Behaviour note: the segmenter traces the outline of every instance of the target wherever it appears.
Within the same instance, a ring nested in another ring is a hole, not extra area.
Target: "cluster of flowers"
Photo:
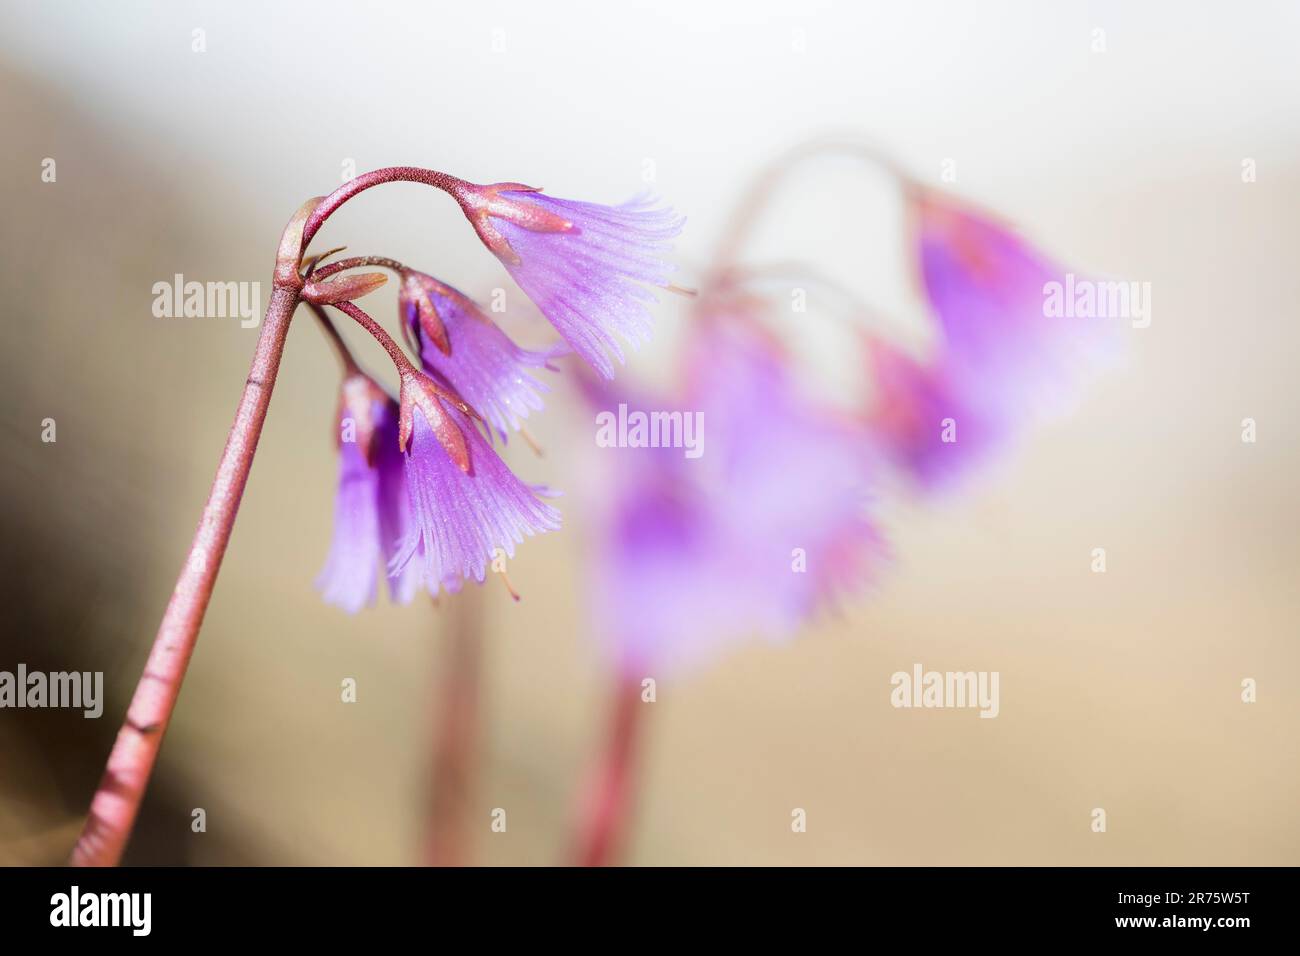
[[[649,335],[652,294],[645,286],[666,286],[671,268],[662,260],[669,243],[680,231],[683,221],[670,210],[641,199],[616,207],[557,199],[516,183],[479,186],[452,179],[451,192],[480,237],[568,344],[540,352],[520,348],[466,295],[431,276],[384,258],[346,260],[316,273],[321,277],[341,266],[382,265],[397,271],[402,330],[419,354],[420,369],[391,349],[402,382],[397,400],[349,361],[339,407],[340,461],[333,538],[318,584],[326,600],[354,612],[375,600],[381,565],[393,599],[405,603],[423,587],[433,594],[458,591],[469,578],[482,582],[497,548],[511,556],[524,537],[559,528],[559,512],[541,499],[545,490],[522,482],[494,451],[489,439],[505,439],[540,403],[546,387],[535,374],[571,350],[608,378],[614,374],[613,358],[624,360],[619,338],[637,344]]]
[[[784,637],[837,595],[865,586],[885,551],[871,508],[879,489],[902,482],[926,493],[949,485],[1006,442],[1070,381],[1103,339],[1094,328],[1044,315],[1043,287],[1065,274],[1003,224],[944,195],[908,184],[918,270],[937,336],[924,357],[863,330],[863,371],[872,384],[867,408],[835,408],[809,396],[789,355],[764,322],[772,305],[740,282],[720,280],[700,291],[675,390],[650,396],[610,382],[624,342],[638,344],[650,335],[650,287],[669,288],[665,254],[683,221],[670,210],[643,199],[615,207],[556,199],[517,184],[474,186],[458,182],[454,194],[479,236],[567,343],[540,352],[520,348],[466,295],[428,275],[382,259],[399,274],[401,322],[423,368],[402,367],[399,401],[354,367],[347,373],[338,417],[354,425],[356,442],[343,442],[333,542],[319,584],[327,600],[353,611],[374,600],[382,564],[394,599],[405,603],[420,589],[458,591],[469,578],[482,582],[496,548],[511,556],[524,537],[558,528],[559,514],[500,460],[490,442],[517,430],[548,389],[537,375],[570,350],[602,376],[586,378],[583,392],[598,409],[679,407],[704,413],[710,453],[695,461],[662,447],[608,456],[593,499],[592,596],[597,629],[609,638],[625,671],[699,663],[739,636]]]
[[[283,233],[275,270],[276,287],[245,392],[200,525],[72,859],[85,865],[120,861],[184,675],[256,447],[290,316],[300,302],[314,309],[338,344],[345,371],[338,414],[340,461],[333,538],[318,584],[327,600],[353,612],[376,599],[381,567],[395,601],[482,582],[498,550],[511,557],[522,538],[559,528],[559,514],[505,464],[493,448],[541,406],[542,372],[571,350],[604,379],[585,390],[606,412],[616,403],[646,410],[646,398],[609,385],[625,344],[637,345],[650,334],[652,288],[671,288],[665,253],[683,226],[675,212],[644,199],[613,207],[553,198],[516,182],[479,186],[433,170],[394,166],[363,175],[301,206]],[[871,499],[883,476],[894,475],[924,491],[945,485],[1014,434],[1098,346],[1098,330],[1047,315],[1044,286],[1064,280],[1062,271],[993,219],[900,177],[917,224],[915,257],[937,333],[937,346],[920,358],[886,340],[866,338],[864,372],[873,385],[867,408],[832,408],[808,396],[794,364],[763,324],[769,305],[732,279],[710,279],[700,293],[676,393],[654,398],[659,409],[676,404],[704,416],[709,454],[689,458],[660,448],[604,457],[616,471],[600,483],[591,593],[598,629],[613,642],[620,684],[652,669],[699,663],[739,636],[785,636],[839,593],[867,585],[883,550]],[[564,346],[534,352],[517,346],[470,298],[443,282],[388,258],[359,257],[322,264],[332,253],[302,258],[317,230],[340,205],[371,186],[397,181],[421,182],[451,194],[482,241],[564,339]],[[585,860],[604,858],[625,796],[635,697],[621,694]],[[385,347],[401,379],[397,399],[359,369],[323,309],[331,305],[361,324]],[[418,356],[415,363],[354,300],[383,284],[384,274],[350,272],[365,265],[398,273],[401,328]],[[961,441],[948,440],[949,425],[961,427]]]
[[[969,209],[952,198],[909,184],[908,193],[920,286],[935,327],[930,351],[920,356],[892,340],[858,329],[870,391],[864,407],[836,407],[814,397],[769,322],[777,308],[737,274],[702,289],[674,387],[651,397],[589,388],[597,406],[702,409],[709,451],[699,462],[672,450],[649,449],[597,459],[606,469],[592,485],[610,490],[593,537],[592,588],[595,630],[607,641],[613,662],[629,677],[702,666],[736,640],[754,637],[781,640],[837,596],[868,587],[886,552],[873,510],[882,495],[901,488],[924,495],[952,488],[1045,411],[1057,411],[1091,361],[1107,352],[1108,335],[1095,324],[1074,323],[1044,316],[1044,284],[1063,279],[1063,270],[989,215]]]

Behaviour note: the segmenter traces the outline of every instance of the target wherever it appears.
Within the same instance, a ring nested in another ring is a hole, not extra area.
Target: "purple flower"
[[[517,430],[530,411],[543,408],[541,394],[550,389],[532,375],[533,370],[544,368],[564,350],[529,351],[517,346],[469,297],[423,273],[410,271],[403,275],[399,298],[405,327],[419,344],[423,366],[442,375],[468,403],[477,409],[504,440],[509,430]]]
[[[702,411],[706,454],[690,460],[674,447],[602,451],[607,468],[598,480],[608,495],[592,562],[595,625],[614,646],[624,671],[641,674],[698,667],[745,638],[785,639],[838,595],[866,584],[883,548],[868,511],[873,465],[862,426],[811,401],[789,376],[784,359],[745,319],[728,328],[715,318],[689,361],[686,389],[672,402],[604,395],[597,402],[607,407],[616,400],[640,409],[684,408]]]
[[[523,537],[559,528],[559,512],[539,500],[535,489],[520,481],[496,454],[449,391],[428,376],[411,369],[402,374],[399,444],[405,454],[405,472],[411,510],[410,523],[392,566],[401,571],[412,567],[434,595],[442,586],[454,592],[466,578],[485,581],[487,567],[498,547],[511,557]]]
[[[922,361],[880,341],[868,341],[868,364],[874,399],[867,415],[880,449],[912,482],[925,491],[947,489],[1016,438],[1034,420],[1062,410],[1073,398],[1083,372],[1110,352],[1114,336],[1096,320],[1055,316],[1047,306],[1051,283],[1065,283],[1066,272],[990,216],[974,212],[937,193],[926,191],[914,197],[921,279],[941,332],[932,357]]]
[[[1066,283],[1065,271],[990,217],[965,209],[937,193],[925,192],[916,199],[915,208],[919,223],[919,257],[923,286],[943,331],[945,364],[969,385],[972,399],[1000,414],[1052,411],[1072,398],[1071,387],[1084,367],[1110,351],[1111,332],[1098,324],[1106,320],[1051,316],[1046,306],[1048,283]]]
[[[867,419],[882,454],[915,485],[925,491],[948,490],[1008,441],[1011,423],[972,400],[971,385],[939,356],[925,363],[877,339],[867,340],[868,373],[874,392]]]
[[[686,461],[677,449],[607,450],[609,468],[602,476],[609,499],[598,509],[599,529],[591,551],[589,565],[592,623],[625,674],[643,674],[703,665],[728,646],[762,626],[761,612],[751,600],[749,569],[711,507],[717,500],[688,470],[699,462]]]
[[[382,564],[387,567],[397,551],[398,542],[406,536],[410,515],[401,453],[398,449],[398,406],[375,382],[359,372],[345,379],[339,406],[339,478],[332,540],[326,562],[316,583],[326,601],[353,613],[376,601],[378,568]],[[406,604],[412,597],[419,581],[413,573],[400,573],[387,577],[392,600]]]
[[[463,184],[453,193],[484,243],[499,257],[519,286],[578,354],[607,379],[615,375],[610,356],[625,361],[620,339],[637,346],[651,336],[651,318],[646,304],[656,298],[645,286],[667,287],[672,267],[661,259],[685,221],[671,210],[643,197],[616,207],[555,198],[515,182],[481,186]]]
[[[711,462],[726,493],[718,501],[719,513],[754,567],[753,579],[765,581],[767,631],[774,636],[788,635],[836,596],[859,589],[870,577],[884,550],[883,541],[869,514],[878,466],[867,430],[860,421],[811,399],[791,374],[788,359],[749,314],[741,312],[731,321],[717,321],[696,341],[690,378],[691,404],[703,411],[710,447],[718,451]]]

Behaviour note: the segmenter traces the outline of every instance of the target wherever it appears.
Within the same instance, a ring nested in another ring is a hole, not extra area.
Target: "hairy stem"
[[[280,240],[274,274],[274,287],[235,417],[202,516],[123,723],[116,738],[85,823],[69,858],[71,866],[117,866],[129,840],[186,672],[235,521],[273,391],[289,327],[303,282],[299,273],[303,227],[320,198],[306,201],[289,221]]]
[[[388,333],[368,314],[350,301],[334,303],[334,307],[351,317],[375,338],[388,354],[399,372],[414,370],[414,366],[406,355]]]
[[[411,182],[432,186],[454,195],[460,188],[470,185],[464,181],[439,171],[414,167],[401,166],[384,168],[366,173],[349,181],[324,198],[306,223],[303,235],[304,248],[310,242],[327,218],[347,201],[364,191],[378,185],[395,182]]]
[[[307,303],[338,356],[345,376],[359,373],[359,368],[351,352],[338,330],[325,311],[324,307],[314,303]]]
[[[639,681],[620,677],[615,685],[609,716],[608,736],[583,799],[583,814],[578,824],[579,830],[574,861],[581,866],[605,866],[615,862],[622,849],[633,808],[635,758],[641,710],[644,706]]]
[[[406,271],[407,267],[399,261],[384,256],[355,256],[322,266],[313,273],[313,277],[318,280],[326,278],[339,272],[349,269],[363,267],[375,267],[386,268],[398,274]]]
[[[118,864],[130,835],[175,706],[228,543],[268,409],[292,315],[298,301],[295,289],[276,287],[272,293],[250,371],[218,469],[190,549],[165,612],[143,672],[110,755],[85,824],[71,855],[70,864],[81,866],[110,866]]]

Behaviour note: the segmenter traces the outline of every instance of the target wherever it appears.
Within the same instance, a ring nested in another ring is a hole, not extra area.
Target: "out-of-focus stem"
[[[479,724],[482,662],[483,618],[482,596],[478,588],[468,587],[449,604],[448,626],[440,656],[442,661],[437,696],[438,719],[434,732],[431,790],[427,840],[427,859],[431,866],[463,866],[469,862],[472,839],[470,827],[470,799],[477,762],[475,758]]]
[[[583,866],[605,866],[616,862],[624,844],[634,805],[635,768],[641,711],[644,706],[639,682],[628,677],[616,680],[610,708],[607,738],[582,800],[574,862]]]
[[[714,283],[735,266],[744,243],[788,174],[807,160],[824,155],[839,154],[859,158],[879,167],[896,179],[904,190],[912,190],[914,181],[894,160],[881,150],[863,141],[849,137],[827,137],[806,142],[786,152],[759,173],[736,206],[723,232],[722,238],[715,252],[711,278]]]
[[[869,330],[887,332],[892,335],[904,334],[905,327],[896,316],[874,306],[849,287],[810,263],[792,260],[752,266],[737,267],[728,272],[728,278],[737,289],[750,284],[766,281],[807,284],[831,295],[842,307],[840,311],[831,310],[828,314],[843,321],[848,328],[856,330],[865,326]]]

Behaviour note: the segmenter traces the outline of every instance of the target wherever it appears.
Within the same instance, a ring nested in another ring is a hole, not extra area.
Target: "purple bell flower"
[[[605,378],[614,377],[613,359],[624,362],[623,341],[635,347],[650,337],[652,320],[647,305],[656,299],[646,286],[667,288],[673,267],[662,258],[684,225],[684,218],[644,196],[617,207],[555,198],[517,182],[480,186],[463,183],[452,191],[485,245],[499,257],[517,283],[576,352]]]

